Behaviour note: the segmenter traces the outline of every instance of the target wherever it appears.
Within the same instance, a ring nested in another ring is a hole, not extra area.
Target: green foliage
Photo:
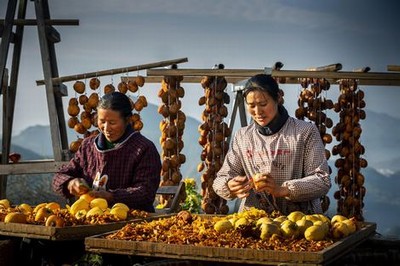
[[[202,196],[197,192],[196,187],[196,181],[192,178],[188,178],[184,179],[184,181],[185,185],[186,197],[185,201],[181,204],[182,210],[186,210],[192,213],[200,213],[201,209],[201,206]]]
[[[102,266],[103,264],[103,259],[101,255],[101,254],[90,253],[86,253],[86,254],[72,265],[77,266]]]

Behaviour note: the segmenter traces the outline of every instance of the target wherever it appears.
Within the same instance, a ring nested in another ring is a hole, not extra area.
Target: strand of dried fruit
[[[83,139],[84,138],[94,134],[98,134],[97,126],[97,108],[99,100],[99,94],[98,90],[101,84],[100,80],[97,78],[91,78],[89,82],[89,86],[92,91],[88,97],[86,94],[86,84],[81,81],[76,81],[73,86],[74,91],[78,94],[80,94],[79,97],[74,97],[69,100],[67,111],[70,116],[67,123],[68,127],[74,129],[79,134],[84,136],[78,136],[76,140],[71,141],[69,149],[74,154],[79,148]],[[133,129],[139,131],[144,127],[140,117],[140,111],[145,107],[147,107],[147,100],[144,95],[139,95],[136,102],[135,102],[130,98],[132,102],[132,110],[136,111],[133,115],[131,121]],[[138,92],[139,88],[144,86],[145,80],[143,76],[138,75],[127,83],[123,82],[118,84],[118,90],[123,93],[131,92],[134,93]],[[104,86],[103,90],[104,94],[110,93],[116,91],[115,86],[111,83]],[[93,127],[92,131],[88,130]]]
[[[360,120],[366,119],[366,114],[363,109],[366,105],[364,98],[364,92],[358,88],[358,84],[356,80],[341,80],[339,84],[340,94],[337,102],[334,107],[335,112],[339,113],[340,121],[332,128],[332,133],[340,143],[336,145],[332,148],[332,154],[341,156],[335,161],[335,165],[338,169],[337,175],[334,180],[339,186],[339,190],[334,193],[334,196],[337,201],[337,212],[347,217],[354,217],[360,221],[364,221],[362,210],[364,205],[363,201],[366,191],[364,184],[364,175],[360,172],[362,168],[367,167],[367,161],[361,157],[365,151],[364,147],[360,142],[361,130]]]
[[[180,98],[184,98],[185,91],[181,84],[183,77],[179,76],[169,76],[163,78],[158,95],[162,102],[158,109],[158,112],[163,118],[160,123],[159,127],[161,132],[160,142],[162,150],[161,159],[162,157],[162,165],[160,186],[178,186],[182,179],[182,175],[180,169],[181,165],[186,161],[185,155],[181,153],[184,146],[184,143],[182,138],[185,126],[186,116],[181,110],[181,102]],[[160,204],[165,207],[169,207],[172,201],[172,197],[163,195],[159,199]],[[182,197],[183,200],[186,197]]]
[[[326,98],[322,93],[324,91],[328,91],[330,87],[330,83],[325,79],[321,79],[303,78],[300,83],[302,88],[298,100],[298,107],[295,112],[295,116],[299,119],[303,120],[306,118],[314,123],[318,129],[324,146],[332,142],[332,136],[327,132],[327,128],[331,128],[333,126],[333,122],[331,118],[327,117],[326,110],[332,109],[334,107],[332,100]],[[330,201],[328,196],[322,197],[322,207],[324,212],[328,210]],[[329,150],[325,148],[325,155],[327,160],[330,158],[331,154]],[[331,174],[331,169],[329,169]]]
[[[207,76],[202,79],[201,84],[204,90],[204,95],[199,100],[199,105],[206,105],[202,115],[202,119],[203,123],[199,126],[198,130],[200,134],[199,143],[203,148],[201,155],[201,161],[197,168],[198,172],[203,172],[201,177],[202,199],[202,209],[205,213],[210,214],[217,213],[224,214],[228,213],[229,209],[227,205],[227,201],[218,196],[215,192],[212,187],[216,174],[222,166],[229,145],[226,138],[230,136],[231,132],[228,126],[223,120],[228,114],[228,110],[225,104],[229,104],[229,96],[225,91],[227,84],[225,77],[213,77]],[[218,67],[223,68],[223,64]]]

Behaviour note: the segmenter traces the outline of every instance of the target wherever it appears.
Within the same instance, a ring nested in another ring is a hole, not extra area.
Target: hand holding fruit
[[[229,189],[231,193],[232,194],[241,199],[246,197],[249,195],[249,191],[252,189],[252,185],[248,178],[245,176],[237,176],[230,180],[229,180],[227,184]]]
[[[287,197],[289,194],[289,189],[286,187],[277,185],[273,177],[269,174],[261,173],[257,173],[257,174],[253,176],[252,180],[254,188],[257,192],[260,192],[265,191],[275,197]]]
[[[79,196],[83,194],[86,194],[90,189],[90,187],[85,180],[86,179],[80,178],[75,178],[71,180],[70,180],[68,184],[68,189],[69,193],[75,196]]]

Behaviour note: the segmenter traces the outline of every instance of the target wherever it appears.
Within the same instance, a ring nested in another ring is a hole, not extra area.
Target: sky
[[[299,70],[341,62],[344,72],[369,65],[372,72],[387,72],[387,65],[400,65],[400,2],[396,0],[381,1],[361,0],[328,0],[322,1],[300,0],[204,0],[200,1],[188,0],[121,0],[117,1],[101,0],[50,0],[49,4],[51,17],[55,19],[79,19],[79,26],[55,26],[61,36],[61,42],[55,45],[59,75],[65,76],[116,68],[132,66],[185,57],[189,62],[180,64],[179,68],[209,69],[218,63],[223,63],[226,69],[262,69],[280,61],[284,63],[284,70]],[[36,85],[35,81],[43,79],[43,75],[37,30],[34,26],[25,26],[13,131],[14,135],[30,125],[49,125],[45,87]],[[365,86],[367,109],[388,114],[400,119],[400,87],[388,86]],[[186,114],[200,120],[202,109],[197,103],[203,92],[200,84],[182,84],[186,91],[182,109]],[[289,111],[295,111],[299,89],[298,85],[281,85]],[[160,101],[156,94],[161,84],[146,84],[141,93],[152,103],[158,105]],[[121,75],[100,77],[102,84],[119,83]],[[0,0],[0,18],[4,19],[7,7],[7,0]],[[35,18],[33,1],[28,1],[27,18]],[[69,92],[68,96],[64,97],[65,103],[74,95],[72,88],[73,82],[66,82]],[[145,70],[121,74],[126,76],[147,75]],[[11,67],[12,44],[6,66]]]

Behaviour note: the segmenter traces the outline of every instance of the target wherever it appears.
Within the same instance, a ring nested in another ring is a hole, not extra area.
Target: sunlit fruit
[[[54,214],[52,210],[44,206],[45,207],[42,207],[36,212],[34,220],[37,222],[44,222],[46,219],[48,217],[53,214]]]
[[[7,199],[1,199],[0,202],[0,207],[2,207],[6,209],[10,207],[10,201]]]
[[[123,207],[115,207],[110,210],[110,214],[114,215],[120,220],[125,220],[127,219],[128,211]]]
[[[93,199],[90,203],[90,208],[98,207],[103,210],[104,210],[108,208],[108,204],[107,200],[106,200],[103,198],[97,198]]]
[[[18,212],[12,212],[7,214],[4,219],[4,223],[26,223],[27,221],[27,216],[25,214]]]

